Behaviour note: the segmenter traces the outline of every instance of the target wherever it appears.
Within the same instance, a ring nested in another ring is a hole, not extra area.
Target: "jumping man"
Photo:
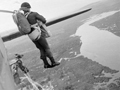
[[[24,11],[24,15],[25,15],[31,27],[31,30],[28,34],[28,35],[33,42],[40,51],[41,55],[40,57],[43,61],[44,65],[44,68],[51,68],[56,66],[60,64],[61,63],[56,62],[53,56],[47,41],[45,35],[40,29],[40,24],[39,26],[38,21],[42,22],[44,24],[46,23],[46,19],[41,15],[36,12],[32,12],[30,11],[31,7],[31,5],[29,3],[25,2],[21,4],[21,6],[20,10],[23,10]],[[34,38],[33,35],[33,34],[37,32],[38,31],[40,32],[36,34],[39,34],[38,37]],[[48,63],[47,58],[48,56],[49,60],[50,58],[51,64]]]

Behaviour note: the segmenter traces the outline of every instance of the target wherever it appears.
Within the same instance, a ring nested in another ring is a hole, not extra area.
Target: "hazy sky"
[[[39,12],[42,16],[43,14],[45,18],[48,19],[59,16],[59,15],[63,15],[67,13],[71,12],[75,10],[77,10],[82,7],[89,4],[97,1],[102,1],[100,0],[0,0],[0,10],[9,10],[13,11],[14,10],[18,10],[22,2],[29,2],[31,4],[32,8],[31,10]],[[1,32],[12,29],[16,28],[16,26],[13,21],[12,18],[12,14],[8,13],[4,13],[0,12],[0,32]]]

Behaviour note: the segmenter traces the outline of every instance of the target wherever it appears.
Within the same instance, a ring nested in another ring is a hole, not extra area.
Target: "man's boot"
[[[48,58],[50,59],[51,63],[51,67],[54,67],[60,65],[60,63],[55,61],[53,57]]]
[[[51,65],[48,63],[47,58],[40,58],[42,59],[44,64],[44,68],[51,68]]]

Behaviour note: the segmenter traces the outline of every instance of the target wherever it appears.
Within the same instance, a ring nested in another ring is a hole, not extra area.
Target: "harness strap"
[[[26,34],[29,34],[33,32],[34,30],[34,28],[31,28],[31,31],[28,33]]]
[[[31,12],[28,12],[24,14],[26,18],[28,17]]]
[[[39,25],[38,24],[38,23],[31,25],[31,30],[28,34],[32,33],[36,28],[36,27],[40,29]]]

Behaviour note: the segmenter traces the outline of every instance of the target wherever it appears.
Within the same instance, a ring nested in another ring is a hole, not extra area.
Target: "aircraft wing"
[[[76,16],[82,14],[91,10],[91,8],[87,9],[86,9],[79,12],[73,13],[69,15],[68,15],[55,19],[52,20],[47,22],[46,25],[47,26],[53,25],[57,23],[65,20]],[[2,38],[4,42],[7,41],[14,39],[20,36],[22,36],[20,32],[15,32],[15,33],[2,37]],[[12,11],[0,10],[0,12],[1,12],[14,13]]]
[[[73,17],[78,15],[82,14],[91,10],[91,8],[78,12],[74,13],[70,15],[65,16],[54,20],[50,21],[46,23],[46,26],[49,26],[57,23],[65,20]]]

